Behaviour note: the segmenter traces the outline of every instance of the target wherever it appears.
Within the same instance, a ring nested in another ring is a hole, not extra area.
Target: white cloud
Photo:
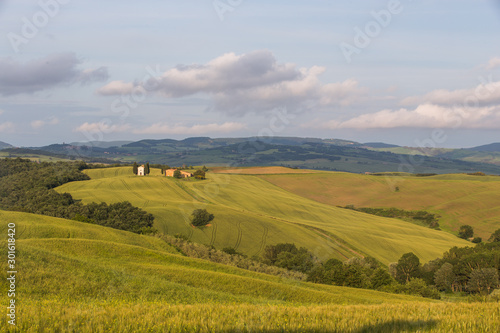
[[[175,134],[194,135],[199,135],[209,133],[226,133],[235,132],[244,129],[245,125],[241,123],[235,122],[226,122],[222,124],[211,123],[213,124],[193,125],[192,126],[174,125],[174,126],[162,123],[152,125],[146,128],[136,130],[132,131],[136,134],[165,134],[171,135]]]
[[[402,102],[403,105],[430,104],[434,104],[452,106],[457,105],[470,106],[491,105],[500,103],[500,81],[493,81],[491,76],[486,79],[484,78],[480,79],[485,82],[483,82],[474,88],[454,90],[444,90],[446,89],[435,90],[423,96],[416,96],[405,98]]]
[[[326,123],[323,127],[331,129],[347,128],[360,129],[389,128],[399,128],[403,127],[412,128],[454,128],[487,129],[500,128],[500,107],[493,106],[472,108],[456,107],[447,107],[429,104],[425,104],[419,106],[413,110],[403,108],[398,110],[384,110],[370,114],[364,114],[345,121],[332,120]]]
[[[11,122],[3,122],[5,123],[0,123],[0,132],[7,133],[13,132],[15,128],[15,125]]]
[[[485,67],[486,69],[491,70],[496,69],[494,68],[500,67],[500,57],[493,57],[495,58],[491,58],[488,63]]]
[[[144,92],[155,92],[167,98],[177,98],[202,93],[207,94],[213,98],[213,109],[232,114],[243,114],[250,112],[269,111],[276,108],[285,107],[291,111],[299,111],[307,109],[313,106],[348,105],[354,102],[359,95],[363,94],[365,90],[358,87],[358,83],[353,80],[347,80],[343,82],[326,84],[321,83],[318,77],[326,70],[322,67],[300,68],[291,63],[282,64],[278,63],[273,54],[266,50],[262,50],[240,55],[232,53],[225,54],[212,60],[206,64],[184,65],[169,69],[159,76],[140,82],[127,83],[122,81],[114,81],[100,88],[97,93],[104,95],[115,95],[130,94],[136,89],[142,88]]]
[[[86,122],[73,130],[76,132],[91,133],[111,133],[130,132],[132,127],[128,124],[110,124],[106,122],[102,121],[103,122],[91,123]]]
[[[45,120],[35,120],[31,122],[31,127],[35,129],[37,129],[43,127],[47,125],[55,125],[59,123],[59,120],[56,118],[54,117],[49,120],[43,121]]]
[[[0,58],[0,95],[12,95],[40,91],[64,84],[72,84],[77,83],[86,84],[95,81],[105,81],[108,77],[107,69],[104,66],[97,69],[86,69],[82,70],[77,67],[83,62],[78,59],[74,53],[62,53],[60,54],[52,54],[43,58],[23,63],[11,58]]]

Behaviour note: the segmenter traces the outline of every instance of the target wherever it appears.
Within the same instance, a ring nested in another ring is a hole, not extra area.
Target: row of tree
[[[432,298],[440,298],[439,291],[489,294],[496,288],[500,287],[499,275],[500,267],[500,240],[488,244],[479,244],[474,247],[459,248],[455,247],[444,253],[442,258],[435,259],[423,265],[415,254],[410,252],[402,255],[398,262],[391,263],[388,268],[383,266],[375,259],[370,257],[360,258],[352,258],[344,262],[337,259],[330,259],[325,262],[320,262],[305,248],[298,248],[293,244],[285,243],[266,246],[261,259],[265,264],[272,265],[307,274],[309,282],[368,289],[374,289],[389,292],[412,294]]]
[[[154,216],[137,207],[132,206],[128,201],[109,205],[105,203],[93,203],[85,205],[80,202],[75,201],[69,193],[57,193],[54,188],[71,181],[79,181],[91,179],[80,171],[92,166],[81,162],[36,163],[24,159],[0,159],[0,209],[40,214],[92,223],[138,233],[149,233],[154,232],[153,226]]]

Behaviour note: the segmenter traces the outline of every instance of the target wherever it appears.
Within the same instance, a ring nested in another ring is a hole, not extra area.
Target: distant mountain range
[[[369,172],[395,172],[402,171],[416,173],[467,173],[480,171],[491,174],[500,174],[500,142],[468,149],[427,149],[423,151],[418,148],[405,147],[379,142],[361,143],[347,140],[291,137],[269,137],[225,138],[193,137],[181,140],[167,139],[156,140],[122,141],[56,144],[41,147],[21,148],[13,148],[9,145],[2,150],[12,156],[21,156],[45,154],[49,156],[74,160],[80,159],[91,162],[112,163],[140,163],[167,164],[171,166],[192,165],[230,165],[234,166],[277,165],[300,168],[343,171],[360,173]],[[409,157],[409,155],[427,155],[419,159]]]

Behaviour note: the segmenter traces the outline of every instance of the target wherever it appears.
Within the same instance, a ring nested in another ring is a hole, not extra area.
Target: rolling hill
[[[85,170],[92,180],[69,183],[56,189],[60,192],[67,192],[84,202],[117,202],[126,200],[155,215],[155,227],[168,234],[182,234],[195,242],[213,246],[217,248],[232,247],[250,256],[259,255],[266,245],[287,242],[306,247],[322,260],[333,257],[343,260],[355,256],[371,255],[385,264],[395,261],[405,252],[414,252],[424,261],[434,259],[453,246],[462,246],[470,244],[450,234],[422,227],[396,219],[384,218],[343,209],[308,199],[284,190],[257,176],[251,175],[220,174],[210,173],[206,181],[197,181],[192,179],[178,180],[161,176],[156,168],[149,177],[134,176],[130,167]],[[212,226],[203,228],[193,228],[189,223],[189,215],[196,208],[205,208],[216,216]]]
[[[409,210],[424,210],[441,215],[440,223],[442,229],[456,233],[461,225],[467,224],[473,226],[476,235],[486,239],[500,226],[500,207],[498,203],[500,199],[500,176],[474,176],[462,174],[439,175],[427,177],[416,177],[412,175],[400,176],[384,176],[360,175],[345,173],[320,173],[304,175],[299,174],[289,175],[260,175],[262,179],[293,193],[316,201],[334,206],[340,206],[353,205],[357,207],[384,208],[392,207]],[[399,188],[398,192],[394,191],[395,186]]]
[[[16,259],[20,268],[16,288],[16,311],[17,318],[15,330],[9,327],[7,315],[0,318],[0,332],[20,331],[25,332],[215,332],[345,332],[426,331],[497,331],[500,327],[497,317],[499,307],[494,303],[451,303],[432,301],[418,297],[390,294],[368,290],[320,285],[277,277],[181,256],[176,250],[158,238],[140,235],[99,226],[56,218],[23,213],[0,211],[0,233],[7,234],[7,223],[16,223]],[[9,287],[6,279],[1,279],[0,286],[4,291]],[[4,304],[8,301],[4,293]]]
[[[23,213],[0,211],[1,226],[0,231],[7,234],[7,223],[15,223],[17,232],[16,242],[18,263],[22,269],[16,291],[19,296],[17,329],[24,332],[57,331],[71,330],[99,332],[110,326],[114,330],[151,330],[152,325],[165,322],[175,325],[176,319],[171,313],[190,313],[195,319],[183,318],[183,325],[197,324],[207,314],[202,311],[216,312],[226,308],[234,318],[246,311],[258,314],[265,309],[279,312],[279,318],[285,318],[285,312],[299,314],[292,309],[302,306],[318,307],[318,311],[327,313],[323,306],[358,304],[404,303],[429,302],[420,298],[359,289],[320,285],[281,278],[181,256],[176,250],[158,238],[150,236],[143,236],[99,226],[56,218]],[[149,315],[155,320],[144,322],[141,318],[139,308],[148,309]],[[7,317],[2,315],[0,332],[8,332]],[[8,289],[7,280],[2,278],[0,285],[4,291]],[[232,327],[237,323],[223,321],[225,328]]]

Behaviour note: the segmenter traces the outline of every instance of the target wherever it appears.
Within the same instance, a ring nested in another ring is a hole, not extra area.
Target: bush
[[[191,220],[191,224],[198,227],[200,226],[204,226],[208,224],[214,219],[214,215],[209,213],[206,209],[194,209],[192,213],[190,218]]]

